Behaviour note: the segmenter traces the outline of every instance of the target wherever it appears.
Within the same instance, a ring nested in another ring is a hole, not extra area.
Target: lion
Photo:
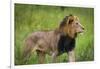
[[[25,40],[25,46],[23,54],[23,57],[27,59],[30,58],[28,57],[34,53],[32,52],[36,52],[38,57],[38,63],[40,64],[45,63],[45,55],[48,54],[50,55],[52,59],[52,63],[53,63],[57,62],[57,58],[56,60],[57,56],[58,56],[66,52],[68,55],[68,61],[71,62],[75,62],[75,40],[77,36],[77,34],[82,33],[84,31],[84,27],[81,25],[78,17],[73,15],[67,15],[69,16],[65,16],[64,18],[57,29],[50,31],[42,31],[34,32],[28,35],[28,36]]]

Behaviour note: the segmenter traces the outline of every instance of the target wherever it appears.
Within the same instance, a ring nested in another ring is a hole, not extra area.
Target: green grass
[[[24,62],[23,64],[23,59],[21,57],[22,55],[23,45],[24,47],[23,43],[28,34],[29,34],[35,31],[42,30],[53,30],[57,28],[62,20],[66,15],[72,14],[78,16],[80,19],[81,24],[85,27],[85,31],[83,35],[78,35],[77,39],[76,40],[76,45],[75,52],[76,60],[79,61],[93,61],[94,59],[94,9],[92,8],[88,8],[72,7],[65,7],[49,6],[42,6],[36,5],[20,4],[15,4],[15,11],[14,15],[15,19],[14,22],[15,20],[15,43],[14,47],[15,51],[14,53],[15,53],[14,59],[15,57],[15,65],[18,65],[25,64]],[[38,63],[36,53],[33,53],[35,54],[30,57],[28,62],[26,63],[28,64],[36,64]],[[67,56],[68,57],[66,53],[64,53],[64,54],[58,57],[58,61],[60,62],[64,62],[68,61],[68,60]],[[51,57],[47,55],[46,56],[46,63],[51,63]]]

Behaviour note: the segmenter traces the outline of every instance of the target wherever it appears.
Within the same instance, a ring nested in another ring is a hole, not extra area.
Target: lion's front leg
[[[57,52],[53,52],[52,55],[52,63],[56,63],[57,61],[57,55],[58,53]]]
[[[68,56],[69,62],[75,62],[75,53],[73,49],[72,51],[70,51],[68,52]]]

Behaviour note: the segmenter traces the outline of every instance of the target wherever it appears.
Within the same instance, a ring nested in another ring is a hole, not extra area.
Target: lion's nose
[[[82,27],[83,30],[86,30],[84,29],[86,28]]]

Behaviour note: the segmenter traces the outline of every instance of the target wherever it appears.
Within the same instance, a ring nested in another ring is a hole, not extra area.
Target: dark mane
[[[73,38],[73,39],[66,35],[61,35],[59,40],[58,43],[58,51],[60,52],[59,55],[62,53],[72,51],[75,47],[75,38]]]
[[[60,24],[60,28],[64,26],[65,25],[67,21],[69,16],[74,16],[71,14],[68,16],[65,16],[64,18]]]
[[[68,20],[68,16],[65,16],[65,17],[60,24],[60,28],[64,26],[65,25],[67,20]]]

